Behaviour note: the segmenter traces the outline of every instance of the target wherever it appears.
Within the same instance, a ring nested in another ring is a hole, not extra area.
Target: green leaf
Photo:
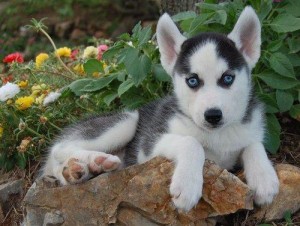
[[[192,20],[187,31],[188,34],[191,35],[192,35],[199,31],[199,27],[203,25],[208,19],[209,18],[216,14],[214,13],[203,13],[201,14]]]
[[[90,84],[90,83],[95,81],[95,79],[80,79],[78,80],[77,80],[73,82],[68,86],[71,90],[76,96],[80,96],[85,92],[82,92],[82,90],[86,85]]]
[[[293,105],[294,99],[292,94],[279,90],[276,90],[276,96],[277,104],[279,108],[280,112],[284,112],[290,110],[291,106]]]
[[[272,1],[268,0],[270,1],[261,1],[261,4],[257,12],[257,14],[259,18],[259,19],[261,22],[265,19],[272,9]]]
[[[151,61],[148,56],[147,56],[143,54],[139,57],[139,52],[137,49],[133,48],[128,48],[126,55],[126,57],[124,61],[127,72],[131,75],[134,84],[139,85],[145,78],[150,71],[151,69]]]
[[[296,17],[300,17],[300,1],[296,0],[288,0],[288,4],[287,4],[280,9],[284,10],[287,13],[292,15]]]
[[[135,109],[141,106],[146,103],[146,101],[143,96],[141,92],[142,91],[135,87],[132,87],[130,90],[123,95],[121,97],[121,102],[127,107],[125,108],[131,109]]]
[[[260,100],[262,100],[265,104],[266,108],[266,112],[269,113],[277,113],[278,111],[277,104],[275,98],[273,98],[273,96],[269,94],[260,94],[258,95]]]
[[[131,88],[134,84],[132,80],[130,79],[127,80],[120,85],[118,89],[118,95],[119,97]]]
[[[202,12],[205,8],[205,10],[209,10],[213,11],[222,10],[224,9],[223,6],[222,6],[218,4],[214,4],[201,2],[202,3],[196,3],[195,5],[199,7]]]
[[[274,31],[279,33],[284,32],[291,32],[296,31],[300,29],[300,18],[296,18],[296,17],[290,14],[284,13],[280,13],[282,14],[278,14],[278,16],[269,24]]]
[[[287,225],[291,225],[292,224],[292,220],[291,215],[292,215],[290,210],[286,210],[288,211],[285,211],[284,216],[285,221],[289,224]]]
[[[87,84],[82,89],[81,87],[81,92],[91,92],[98,91],[108,86],[113,80],[117,78],[116,74],[115,76],[101,77],[103,78],[96,79],[93,81]]]
[[[300,66],[300,56],[296,54],[288,54],[287,56],[294,67],[296,67]]]
[[[112,103],[111,102],[115,100],[118,96],[118,94],[116,93],[111,93],[107,95],[103,98],[104,103],[108,106]]]
[[[216,18],[216,22],[221,24],[224,25],[226,24],[227,20],[227,14],[225,10],[217,10],[216,13],[217,17]]]
[[[275,40],[277,41],[273,41],[269,43],[266,49],[271,52],[277,52],[279,50],[283,43],[283,40]]]
[[[300,39],[298,38],[296,38],[292,39],[290,38],[287,40],[290,51],[289,53],[296,53],[300,51]],[[300,9],[299,10],[300,12]]]
[[[94,72],[104,72],[103,65],[101,62],[96,59],[90,59],[85,63],[83,64],[84,70],[88,75],[92,76]]]
[[[295,104],[297,105],[293,105],[290,110],[289,112],[290,116],[300,121],[300,104]]]
[[[119,42],[117,42],[117,44],[112,47],[111,47],[106,51],[103,53],[102,58],[102,59],[106,60],[110,60],[118,54],[116,53],[120,53],[119,52],[124,46],[124,44]]]
[[[171,82],[171,75],[170,77],[167,73],[163,68],[161,64],[157,64],[153,65],[153,72],[155,77],[158,81],[167,82]]]
[[[280,145],[280,135],[281,127],[277,119],[274,114],[268,114],[267,117],[267,131],[265,141],[264,143],[266,148],[269,152],[274,154],[277,153],[278,150]]]
[[[295,78],[295,74],[294,71],[293,66],[288,58],[283,54],[279,52],[271,55],[270,60],[269,60],[271,68],[278,73],[286,77],[288,77]]]
[[[24,169],[26,168],[26,159],[24,155],[25,154],[18,153],[17,157],[16,155],[17,161],[16,163],[19,168]]]
[[[176,22],[189,19],[195,18],[198,15],[193,11],[188,11],[184,12],[181,12],[173,16],[172,17],[173,21]]]
[[[150,26],[148,26],[144,28],[138,33],[138,46],[140,46],[147,42],[148,42],[151,37],[152,31]]]

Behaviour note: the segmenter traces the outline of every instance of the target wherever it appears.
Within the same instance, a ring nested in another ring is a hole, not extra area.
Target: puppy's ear
[[[255,65],[260,57],[261,35],[261,27],[260,22],[255,12],[251,6],[247,6],[242,12],[232,32],[227,37],[234,41],[237,47],[241,52],[245,58],[251,70]]]
[[[156,31],[158,45],[161,56],[161,61],[162,65],[166,71],[169,75],[172,75],[174,66],[177,59],[178,53],[179,55],[181,45],[184,41],[186,39],[180,32],[175,24],[167,13],[164,13],[160,18],[157,25],[157,33]]]

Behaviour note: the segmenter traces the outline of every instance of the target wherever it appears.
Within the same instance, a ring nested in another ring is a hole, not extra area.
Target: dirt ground
[[[23,194],[10,197],[9,203],[6,203],[6,207],[4,211],[4,219],[0,224],[4,226],[16,225],[20,225],[24,217],[24,208],[22,201],[28,189],[29,189],[33,182],[41,165],[41,163],[37,161],[32,161],[25,170],[17,169],[11,172],[7,173],[0,172],[0,185],[8,181],[21,178],[25,181]],[[276,155],[269,154],[270,159],[275,163],[288,163],[300,167],[300,122],[283,115],[279,117],[282,126],[281,143],[280,149]],[[220,223],[216,224],[219,226],[251,226],[261,224],[266,222],[254,222],[251,218],[251,211],[241,211],[238,213],[227,216],[220,219]],[[300,225],[300,210],[298,212],[292,215],[292,225]],[[270,222],[271,225],[278,226],[290,225],[284,219],[274,222]]]

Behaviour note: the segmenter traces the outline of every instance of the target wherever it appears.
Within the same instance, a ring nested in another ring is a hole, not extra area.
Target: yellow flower
[[[47,89],[47,85],[43,83],[44,84],[39,85],[35,85],[31,87],[32,93],[31,95],[35,97],[43,91]]]
[[[71,55],[71,49],[67,47],[63,47],[58,49],[57,49],[55,53],[57,55],[61,57],[70,57]]]
[[[3,133],[4,129],[1,125],[0,123],[0,139],[3,135]]]
[[[18,98],[15,102],[16,107],[20,110],[24,110],[30,107],[31,107],[32,103],[33,105],[34,99],[32,96],[26,96]]]
[[[95,72],[91,75],[93,75],[93,77],[98,78],[102,75],[100,72]]]
[[[28,84],[28,80],[24,81],[20,81],[18,84],[19,87],[22,88],[26,88]]]
[[[36,104],[42,104],[46,95],[44,94],[42,94],[42,95],[36,98],[35,101]]]
[[[36,68],[40,68],[41,66],[44,62],[45,61],[49,58],[49,55],[45,53],[41,53],[37,56],[36,57],[35,61],[36,63]]]
[[[98,49],[96,47],[92,46],[89,46],[85,48],[83,53],[83,57],[84,59],[89,58],[97,58],[98,54]]]
[[[73,68],[74,70],[75,71],[80,74],[84,74],[84,68],[82,64],[78,64]]]

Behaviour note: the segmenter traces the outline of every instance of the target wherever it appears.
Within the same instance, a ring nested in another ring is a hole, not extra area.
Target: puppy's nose
[[[220,109],[214,108],[212,108],[205,111],[204,116],[206,121],[213,125],[216,125],[221,121],[222,117],[222,111]]]

